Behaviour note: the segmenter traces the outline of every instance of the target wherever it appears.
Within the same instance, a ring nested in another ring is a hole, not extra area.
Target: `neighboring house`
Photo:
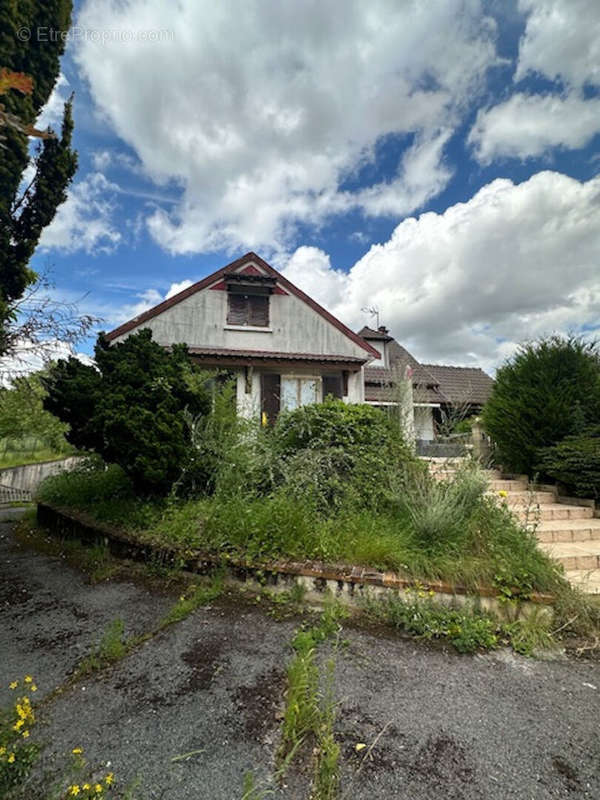
[[[414,418],[414,435],[417,440],[430,441],[436,438],[436,432],[453,422],[479,412],[491,393],[494,380],[479,368],[445,366],[421,364],[389,334],[388,329],[382,326],[375,330],[365,326],[359,332],[360,336],[380,351],[380,358],[371,362],[364,370],[365,380],[365,402],[372,405],[393,406],[398,402],[397,392],[403,378],[410,378],[412,383]]]
[[[347,327],[253,252],[240,258],[107,334],[108,341],[117,342],[144,328],[152,329],[154,340],[166,347],[179,343],[186,343],[194,360],[207,366],[225,369],[235,374],[237,379],[237,408],[242,417],[262,416],[265,421],[273,422],[281,410],[321,401],[327,395],[338,397],[349,403],[364,403],[364,365],[382,356],[377,348]]]

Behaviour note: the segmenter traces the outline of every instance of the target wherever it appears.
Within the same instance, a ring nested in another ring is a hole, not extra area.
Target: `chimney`
[[[381,325],[378,327],[378,331],[386,336],[388,333],[389,332],[387,327],[383,325]]]

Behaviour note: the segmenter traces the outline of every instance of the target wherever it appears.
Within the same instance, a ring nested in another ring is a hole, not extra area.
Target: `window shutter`
[[[341,399],[343,395],[342,377],[341,374],[332,374],[330,375],[323,375],[322,382],[323,380],[323,398],[325,399],[328,395],[332,395],[333,397]]]
[[[246,324],[247,318],[248,299],[245,295],[228,293],[228,309],[227,324],[236,325],[242,325]]]
[[[248,314],[248,324],[252,326],[267,327],[269,323],[269,296],[251,295],[248,298],[249,313]]]

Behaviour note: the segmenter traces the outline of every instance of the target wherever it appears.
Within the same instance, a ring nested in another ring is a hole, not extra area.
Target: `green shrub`
[[[194,418],[209,411],[211,400],[209,389],[193,378],[199,372],[191,363],[185,345],[175,345],[168,351],[152,340],[152,331],[145,329],[112,346],[100,335],[95,350],[95,368],[72,358],[57,363],[43,383],[48,393],[43,407],[71,426],[66,438],[77,448],[99,453],[106,462],[119,464],[132,481],[137,492],[143,494],[166,494],[180,474],[189,454],[189,436],[184,413],[186,409]]]
[[[306,406],[280,415],[273,432],[275,453],[279,460],[280,480],[295,497],[310,498],[319,508],[332,510],[341,506],[376,507],[388,499],[394,478],[413,457],[390,419],[378,409],[367,405],[346,404],[339,400],[329,398],[324,403]]]
[[[118,465],[114,464],[105,467],[101,460],[93,458],[89,458],[70,471],[64,471],[48,477],[39,485],[37,492],[37,499],[43,502],[77,508],[85,508],[94,504],[109,500],[116,500],[133,497],[133,489],[132,482]]]
[[[586,425],[593,424],[600,418],[600,358],[597,345],[575,337],[552,337],[522,345],[516,355],[498,370],[492,394],[482,413],[485,429],[496,443],[498,459],[507,470],[534,475],[538,462],[540,449],[554,445],[566,437],[581,433]]]
[[[583,434],[566,438],[561,442],[552,447],[541,449],[538,467],[539,471],[564,484],[570,492],[578,496],[600,499],[600,426],[589,427]]]

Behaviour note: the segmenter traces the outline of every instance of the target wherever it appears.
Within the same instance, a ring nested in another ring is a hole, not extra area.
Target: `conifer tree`
[[[37,277],[28,265],[44,229],[52,221],[58,207],[66,198],[66,193],[77,168],[77,156],[71,147],[73,126],[72,113],[72,99],[65,103],[61,131],[57,134],[52,131],[38,131],[33,124],[52,93],[60,73],[60,58],[63,53],[71,19],[72,0],[0,0],[0,355],[6,353],[10,341],[5,330],[15,314],[15,304]],[[32,160],[34,169],[33,176],[26,186],[22,185],[24,172]],[[30,141],[33,136],[39,141],[33,160],[30,153]]]

